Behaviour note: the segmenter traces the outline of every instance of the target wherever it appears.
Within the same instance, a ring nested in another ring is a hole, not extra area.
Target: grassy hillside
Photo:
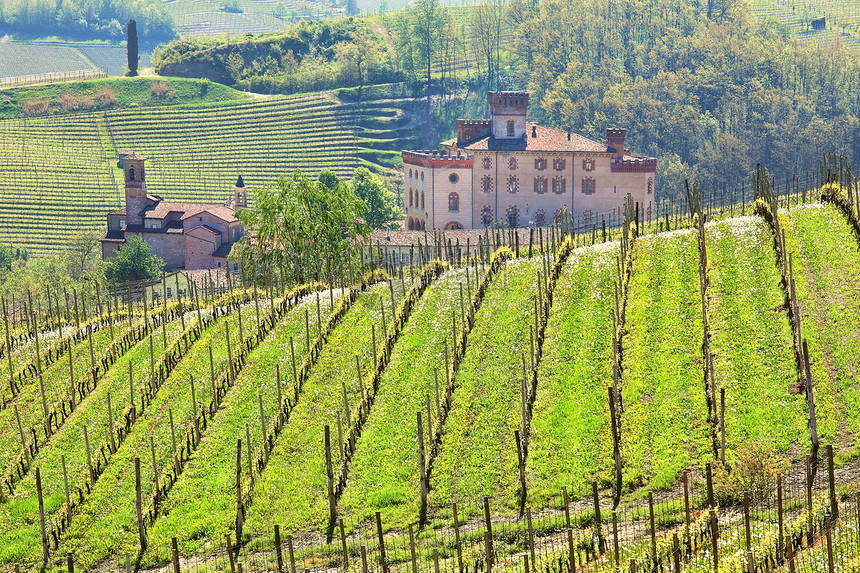
[[[421,504],[416,411],[429,412],[431,428],[423,427],[429,471],[428,523],[446,524],[453,500],[460,504],[460,519],[480,513],[480,497],[492,496],[494,512],[512,520],[524,494],[534,513],[556,511],[561,486],[574,498],[589,499],[591,478],[612,492],[613,447],[606,393],[612,379],[611,324],[619,244],[591,244],[587,235],[578,248],[528,258],[525,248],[443,273],[425,289],[411,291],[410,274],[351,290],[298,296],[260,291],[257,301],[238,292],[199,315],[192,309],[168,315],[168,325],[124,348],[117,361],[98,371],[99,383],[80,392],[75,412],[52,424],[47,434],[38,378],[30,370],[17,393],[0,410],[4,454],[0,458],[9,480],[0,518],[0,569],[16,563],[36,565],[40,554],[34,471],[40,466],[49,528],[60,540],[56,556],[71,551],[82,566],[91,567],[139,549],[134,506],[134,457],[141,458],[147,538],[153,548],[140,557],[148,566],[163,562],[171,537],[178,537],[183,556],[208,552],[236,531],[236,440],[243,440],[241,466],[244,553],[260,546],[276,523],[299,539],[314,539],[330,525],[323,426],[330,426],[335,510],[359,536],[378,510],[389,528],[402,532],[419,518]],[[699,475],[714,458],[702,365],[703,308],[697,268],[700,247],[694,230],[657,233],[653,228],[632,243],[629,283],[618,288],[627,310],[620,328],[620,445],[626,503],[632,503],[649,488],[673,490],[685,469]],[[811,451],[804,394],[797,391],[798,374],[771,230],[761,218],[747,217],[709,223],[705,228],[708,262],[705,297],[717,387],[726,391],[727,459],[733,467],[747,451],[768,451],[795,461]],[[814,203],[782,213],[811,351],[820,435],[846,460],[854,453],[858,425],[852,341],[858,315],[854,282],[860,251],[847,218],[835,208]],[[65,357],[41,369],[49,403],[68,400]],[[39,430],[32,464],[22,464],[15,410],[26,427]],[[88,341],[85,337],[68,350],[77,381],[88,377]],[[578,549],[590,548],[589,515],[576,515]],[[521,552],[516,530],[502,529],[499,552]],[[679,505],[660,508],[664,528],[684,521]],[[90,472],[81,435],[85,427],[97,456]],[[753,532],[773,527],[772,512],[753,516]],[[521,476],[513,432],[527,436]],[[96,359],[106,353],[107,330],[93,336]],[[69,469],[71,507],[67,505],[61,462],[64,455]],[[16,353],[16,370],[34,362],[33,356]],[[725,535],[726,552],[744,539]],[[326,558],[329,567],[339,566],[338,548]],[[618,515],[621,522],[643,519],[636,513]],[[539,559],[564,559],[564,553],[546,553]],[[475,552],[480,537],[463,541]],[[817,479],[827,483],[823,461]],[[139,310],[133,328],[142,328]],[[774,541],[763,534],[755,543]]]

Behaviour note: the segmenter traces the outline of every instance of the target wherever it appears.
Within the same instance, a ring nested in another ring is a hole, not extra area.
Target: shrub
[[[22,103],[24,113],[29,116],[37,115],[47,113],[50,109],[50,105],[48,101],[42,99]]]
[[[97,93],[95,97],[95,101],[101,106],[109,106],[114,104],[117,100],[115,92],[110,87],[105,86]]]
[[[69,93],[65,93],[59,98],[59,102],[64,112],[69,112],[77,109],[77,100],[73,95]]]
[[[162,81],[157,81],[152,84],[151,89],[152,94],[156,97],[162,97],[167,93],[168,89],[166,82]]]
[[[717,464],[713,477],[715,501],[721,506],[731,505],[743,502],[745,492],[749,494],[750,504],[767,500],[774,491],[778,475],[785,472],[789,466],[788,461],[778,454],[772,444],[766,441],[749,441],[741,443],[737,450],[738,458],[730,472]]]

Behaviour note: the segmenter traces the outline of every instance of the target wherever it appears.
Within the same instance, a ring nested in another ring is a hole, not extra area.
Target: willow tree
[[[347,274],[352,264],[350,258],[356,255],[358,247],[369,235],[370,229],[363,219],[367,208],[346,183],[339,181],[332,187],[311,179],[298,170],[290,177],[284,176],[253,191],[253,205],[237,214],[247,233],[232,250],[230,258],[247,269],[285,269],[290,271],[298,282],[316,279],[331,278],[340,273]]]

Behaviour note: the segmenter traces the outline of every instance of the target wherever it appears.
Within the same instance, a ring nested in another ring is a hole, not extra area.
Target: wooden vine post
[[[144,521],[142,511],[142,498],[141,481],[140,458],[136,456],[134,460],[135,468],[135,488],[136,498],[135,505],[139,538],[141,551],[145,550],[147,546],[146,541],[146,535]]]
[[[330,427],[325,424],[324,431],[324,439],[326,463],[327,483],[327,488],[329,507],[329,523],[333,526],[336,521],[337,516],[335,490],[334,485],[334,478],[332,457],[330,431]]]
[[[241,539],[244,520],[244,510],[242,497],[241,476],[242,460],[241,456],[242,450],[242,442],[241,438],[237,438],[236,459],[236,530],[237,540]]]
[[[423,525],[426,521],[428,489],[426,469],[426,464],[424,436],[421,411],[419,410],[417,414],[418,448],[418,459],[420,479],[420,488],[421,504],[419,512],[419,524]]]

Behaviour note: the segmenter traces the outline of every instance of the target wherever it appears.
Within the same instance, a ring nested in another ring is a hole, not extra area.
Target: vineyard
[[[575,570],[610,571],[632,559],[647,570],[769,570],[782,566],[812,571],[850,570],[860,557],[855,463],[860,411],[854,377],[860,306],[855,277],[860,268],[860,197],[852,180],[778,198],[761,176],[756,182],[756,215],[706,219],[695,191],[693,214],[644,225],[628,204],[623,228],[606,237],[576,233],[564,218],[525,242],[504,229],[491,229],[468,250],[428,235],[412,267],[396,267],[382,246],[365,249],[362,273],[340,271],[334,281],[291,287],[270,277],[254,285],[236,280],[163,302],[144,290],[131,300],[102,292],[47,291],[28,301],[9,301],[0,365],[4,446],[0,454],[0,569],[29,569],[70,559],[81,569],[176,566],[204,570],[243,570],[464,571],[500,569],[570,573]],[[752,454],[777,467],[739,493],[731,484],[735,469],[747,467]]]
[[[860,45],[860,3],[856,0],[791,0],[787,1],[769,0],[754,0],[751,4],[752,11],[761,18],[772,18],[782,23],[802,41],[834,40],[838,38],[850,45]],[[811,21],[825,17],[826,29],[820,30],[813,30]]]
[[[360,164],[377,170],[390,168],[399,156],[399,149],[412,145],[416,131],[410,111],[395,111],[390,100],[360,103],[341,102],[330,95],[320,94],[223,102],[217,100],[242,94],[213,83],[208,103],[197,105],[173,105],[151,102],[150,81],[125,89],[122,82],[91,82],[93,91],[110,87],[118,98],[140,103],[121,109],[0,121],[0,215],[6,223],[0,231],[0,241],[24,248],[37,255],[60,251],[65,240],[79,231],[104,229],[106,213],[123,205],[122,175],[116,166],[118,149],[132,149],[148,158],[149,190],[167,200],[214,202],[226,201],[238,174],[253,188],[299,169],[312,176],[327,168],[347,177]],[[169,80],[167,85],[180,103],[203,89],[199,81]],[[28,88],[24,100],[46,101],[62,95],[62,90]]]

